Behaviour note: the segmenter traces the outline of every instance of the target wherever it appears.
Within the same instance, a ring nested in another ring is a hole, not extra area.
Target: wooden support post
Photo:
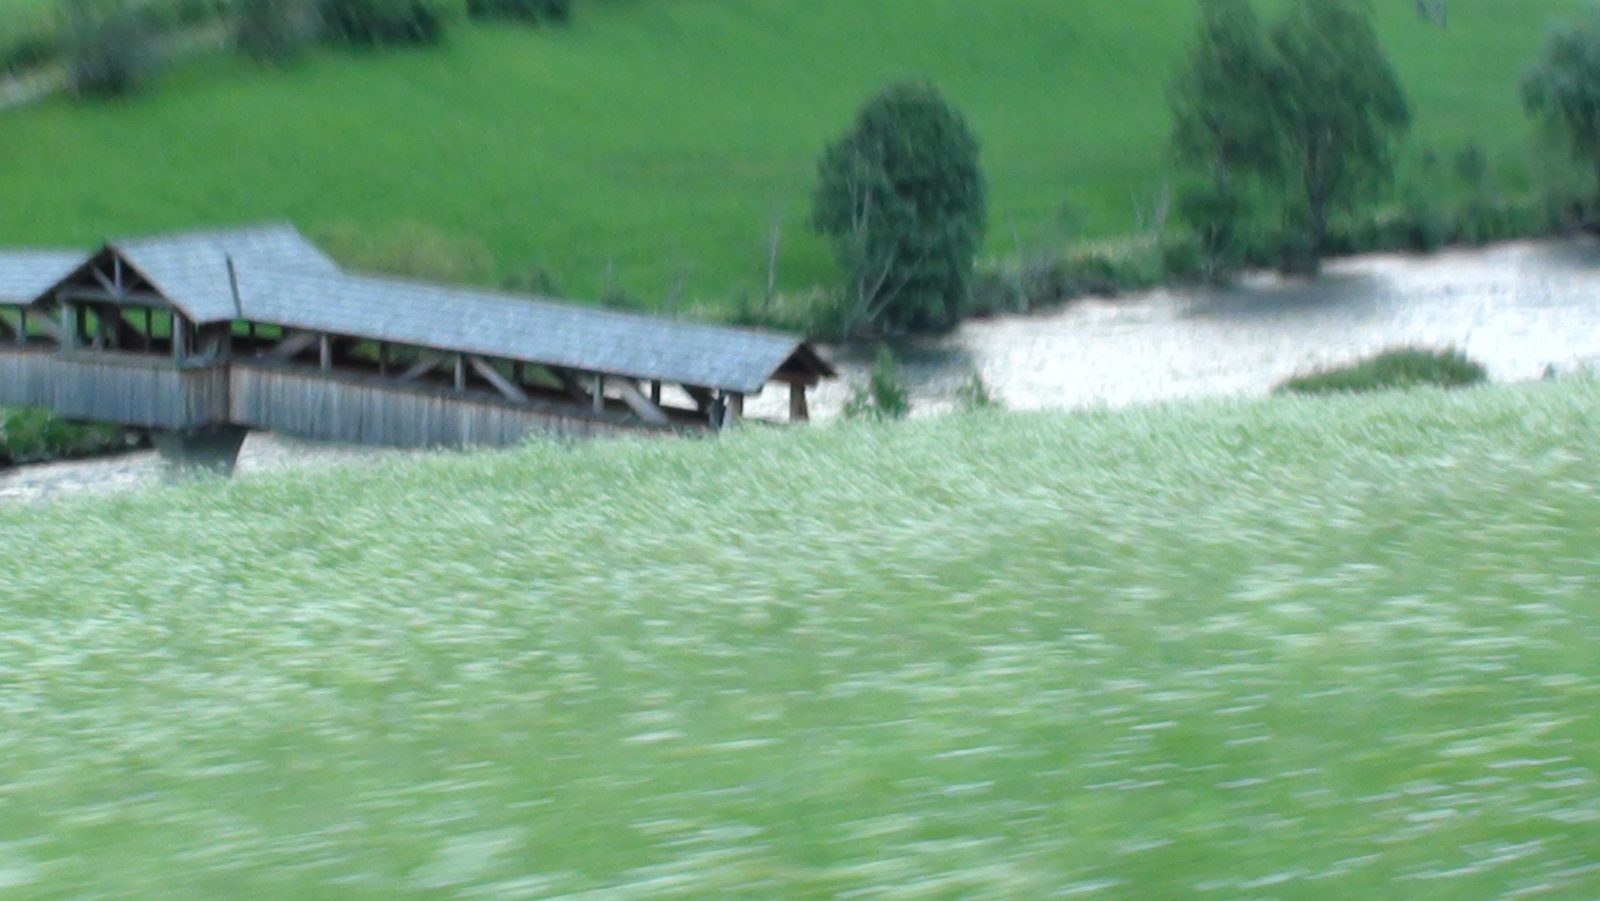
[[[204,352],[205,358],[209,360],[228,360],[231,351],[232,321],[214,324],[206,328],[207,334],[205,341]]]
[[[152,308],[147,306],[143,308],[143,315],[144,335],[142,341],[142,349],[147,352],[151,350],[153,342],[153,312]]]
[[[319,340],[315,333],[298,332],[285,337],[265,355],[265,359],[271,361],[288,361]]]
[[[660,380],[652,380],[650,386],[650,394],[649,398],[652,403],[659,406],[661,402],[662,384]]]
[[[401,374],[397,381],[403,383],[412,381],[431,371],[444,361],[444,355],[436,353],[427,353]]]
[[[27,306],[18,307],[18,326],[16,336],[16,344],[23,345],[27,343],[28,321]]]
[[[174,310],[172,314],[172,351],[174,360],[181,363],[187,355],[187,336],[189,331],[185,319]]]
[[[513,383],[520,387],[525,383],[524,372],[524,364],[520,361],[513,361],[511,365],[511,379]]]
[[[580,380],[569,371],[561,368],[546,366],[547,370],[562,386],[575,401],[582,402],[591,402],[591,392],[584,387]]]
[[[517,386],[498,371],[492,364],[476,355],[468,355],[467,359],[472,367],[476,372],[510,400],[525,404],[529,402],[528,396]]]
[[[601,374],[596,374],[593,379],[592,392],[592,408],[595,413],[604,411],[604,398],[605,376]]]
[[[460,353],[456,353],[454,363],[454,387],[456,391],[461,392],[465,391],[466,383],[465,354]]]
[[[799,382],[790,382],[790,413],[789,418],[791,422],[804,422],[809,421],[809,413],[806,395],[806,386]]]
[[[621,398],[635,414],[648,423],[655,425],[666,425],[671,422],[659,405],[648,400],[631,378],[612,381],[618,388]]]
[[[16,332],[11,324],[2,317],[0,317],[0,336],[8,336],[15,337]],[[20,316],[20,307],[19,314]]]
[[[714,403],[715,397],[713,392],[709,389],[685,385],[681,388],[695,401],[697,413],[708,414]]]
[[[388,374],[388,366],[389,346],[387,342],[380,341],[378,344],[378,368],[380,377],[387,378]]]
[[[91,273],[104,290],[107,295],[112,298],[119,299],[123,296],[123,292],[118,284],[112,279],[108,277],[98,268],[93,268]]]
[[[29,326],[41,332],[59,343],[63,341],[59,321],[46,315],[30,320],[26,320],[24,324]],[[24,338],[27,333],[24,331]]]
[[[743,417],[744,395],[739,392],[730,392],[725,395],[726,407],[723,418],[722,427],[727,428],[738,425]]]
[[[69,350],[75,349],[78,345],[78,335],[75,306],[68,302],[61,305],[61,330],[60,343],[63,348]]]
[[[332,362],[332,343],[331,336],[325,334],[321,334],[318,339],[319,351],[319,368],[325,371],[331,370]]]

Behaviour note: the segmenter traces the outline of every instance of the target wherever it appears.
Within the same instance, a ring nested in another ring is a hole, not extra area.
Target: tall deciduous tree
[[[1405,92],[1379,41],[1368,0],[1300,0],[1272,30],[1271,43],[1277,62],[1273,90],[1280,145],[1279,166],[1274,174],[1289,201],[1288,218],[1300,224],[1304,243],[1297,259],[1313,269],[1325,246],[1329,214],[1373,196],[1393,177],[1395,141],[1410,128],[1410,111]]]
[[[812,211],[812,227],[832,241],[837,257],[851,278],[840,326],[847,336],[872,325],[892,330],[954,325],[967,294],[972,267],[986,228],[985,185],[979,165],[979,144],[959,112],[930,84],[915,82],[892,85],[867,102],[849,132],[827,148],[820,161]]]
[[[1351,208],[1372,195],[1393,175],[1393,143],[1409,129],[1410,114],[1405,92],[1379,41],[1367,0],[1297,0],[1265,34],[1247,0],[1202,0],[1201,28],[1189,62],[1174,81],[1170,95],[1174,116],[1172,143],[1176,160],[1202,176],[1210,193],[1185,205],[1192,218],[1243,217],[1246,187],[1258,187],[1277,202],[1287,239],[1283,262],[1290,268],[1314,271],[1325,246],[1330,214]]]
[[[1575,159],[1593,166],[1600,184],[1600,7],[1594,7],[1585,20],[1566,30],[1554,32],[1549,38],[1543,59],[1524,79],[1521,86],[1524,107],[1528,114],[1541,120],[1550,131],[1564,141]]]
[[[1171,147],[1175,161],[1197,177],[1180,191],[1178,213],[1198,234],[1213,278],[1238,261],[1241,220],[1248,215],[1244,194],[1249,180],[1272,167],[1277,142],[1271,91],[1273,64],[1259,18],[1248,0],[1201,0],[1198,36],[1187,61],[1169,87],[1168,98],[1172,113]]]

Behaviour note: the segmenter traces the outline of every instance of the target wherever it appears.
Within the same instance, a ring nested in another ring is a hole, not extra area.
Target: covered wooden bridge
[[[693,431],[725,428],[741,420],[745,399],[775,384],[788,389],[790,420],[807,419],[807,389],[835,373],[811,346],[797,337],[604,310],[576,304],[346,272],[290,226],[273,226],[109,242],[94,252],[0,251],[0,405],[45,407],[66,419],[110,422],[145,428],[174,448],[220,446],[229,460],[248,429],[270,430],[308,438],[404,447],[450,447],[511,444],[533,433],[586,436],[632,431]]]

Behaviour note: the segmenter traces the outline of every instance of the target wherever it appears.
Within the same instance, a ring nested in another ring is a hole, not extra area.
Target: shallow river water
[[[1495,382],[1540,378],[1549,366],[1563,373],[1600,359],[1600,241],[1577,239],[1506,244],[1484,249],[1453,250],[1427,256],[1372,255],[1332,261],[1315,281],[1255,275],[1230,290],[1163,290],[1118,299],[1080,301],[1052,313],[972,321],[948,338],[911,348],[905,354],[915,407],[931,412],[947,405],[954,388],[978,371],[993,394],[1013,409],[1077,408],[1098,405],[1114,406],[1208,396],[1262,395],[1289,376],[1402,344],[1458,347],[1485,364]],[[849,390],[837,384],[821,392],[818,405],[824,412],[836,411]],[[845,361],[857,378],[865,361]]]
[[[1403,344],[1454,346],[1486,364],[1494,381],[1514,381],[1573,371],[1600,359],[1600,242],[1585,237],[1449,251],[1426,256],[1372,255],[1333,261],[1315,281],[1255,275],[1234,288],[1150,292],[1116,299],[1081,301],[1048,313],[973,321],[951,335],[904,349],[905,371],[916,412],[926,414],[949,408],[954,389],[978,372],[997,399],[1012,409],[1078,408],[1097,405],[1115,406],[1209,396],[1260,396],[1288,376]],[[149,484],[162,478],[163,467],[152,452],[109,459],[41,465],[0,473],[0,503]],[[251,435],[240,457],[241,474],[291,464],[370,458],[377,451],[305,444],[267,435]],[[812,409],[820,420],[836,415],[868,361],[848,357],[839,361],[843,378],[816,391]],[[782,418],[787,398],[771,390],[748,404],[751,415]]]

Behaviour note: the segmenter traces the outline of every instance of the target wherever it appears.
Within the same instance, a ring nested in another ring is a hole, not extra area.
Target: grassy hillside
[[[225,59],[183,69],[150,94],[126,103],[86,107],[63,101],[4,116],[0,144],[0,243],[89,243],[104,235],[285,216],[312,230],[345,228],[378,235],[414,220],[490,249],[502,274],[545,266],[571,294],[594,296],[610,267],[613,284],[655,301],[680,282],[692,298],[715,303],[764,281],[766,235],[776,221],[785,227],[781,282],[799,288],[833,277],[827,249],[804,232],[809,189],[819,148],[844,128],[863,99],[889,79],[928,75],[967,111],[984,144],[993,197],[992,252],[1064,241],[1061,210],[1070,203],[1078,235],[1116,235],[1134,228],[1136,202],[1148,207],[1163,181],[1164,86],[1190,35],[1191,0],[642,0],[588,6],[569,32],[460,27],[442,52],[320,56],[284,74]],[[1451,0],[1449,31],[1427,24],[1400,0],[1382,4],[1382,29],[1419,109],[1416,142],[1448,154],[1471,140],[1487,149],[1503,186],[1526,185],[1528,131],[1516,104],[1515,82],[1539,48],[1546,26],[1583,8],[1579,0]]]
[[[593,444],[300,472],[35,509],[0,508],[0,883],[12,897],[983,899],[1289,897],[1301,899],[1593,898],[1600,833],[1600,611],[1600,384],[1581,382],[1315,402],[1295,399],[1068,416],[997,415],[735,436],[721,441]]]

